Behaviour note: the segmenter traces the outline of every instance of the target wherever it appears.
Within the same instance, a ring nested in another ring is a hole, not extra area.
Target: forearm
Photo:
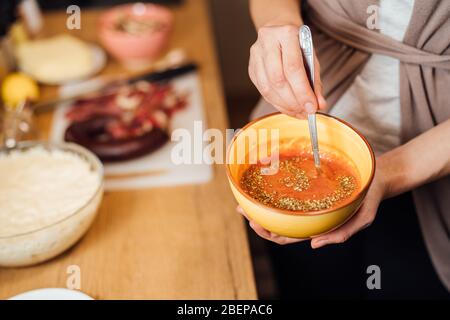
[[[379,167],[383,171],[383,175],[386,179],[387,190],[385,197],[391,197],[407,191],[450,174],[450,119],[418,136],[407,143],[379,157],[378,161]]]
[[[253,21],[257,30],[263,26],[291,24],[299,26],[303,23],[302,22],[300,11],[300,0],[250,0],[250,10]]]

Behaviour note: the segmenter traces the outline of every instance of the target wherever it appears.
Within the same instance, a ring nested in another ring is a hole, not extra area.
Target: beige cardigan
[[[399,42],[366,27],[366,21],[369,16],[367,9],[369,5],[377,4],[377,0],[309,0],[304,14],[306,23],[312,26],[316,51],[320,62],[325,95],[330,105],[335,103],[351,84],[355,77],[362,69],[372,53],[384,54],[400,60],[400,94],[402,117],[402,141],[405,142],[444,121],[450,118],[450,6],[448,1],[430,0],[415,0],[412,17],[403,42]],[[448,176],[412,191],[426,245],[436,270],[443,283],[450,292],[450,177]]]

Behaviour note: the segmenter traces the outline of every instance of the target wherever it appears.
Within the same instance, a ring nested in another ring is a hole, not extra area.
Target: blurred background
[[[259,98],[259,94],[248,78],[247,71],[249,48],[256,38],[256,34],[249,15],[248,0],[208,0],[212,26],[214,30],[216,47],[221,69],[223,84],[225,92],[231,127],[239,127],[246,123],[248,114]],[[125,0],[81,0],[77,1],[59,0],[39,0],[38,3],[42,10],[62,10],[75,3],[82,8],[100,8],[130,2]],[[5,33],[6,26],[12,22],[12,8],[18,4],[20,0],[3,1],[0,9],[2,14],[0,33]],[[168,5],[180,5],[183,0],[155,0],[142,2],[160,3]]]
[[[230,128],[240,128],[247,123],[252,110],[260,98],[259,93],[249,79],[248,71],[249,48],[256,39],[256,32],[250,17],[248,0],[210,0],[210,10],[216,43],[216,49],[220,63]],[[249,240],[259,299],[271,299],[278,298],[278,290],[272,267],[267,250],[268,243],[253,232],[247,224],[247,232]]]
[[[208,7],[211,24],[213,31],[216,50],[218,57],[230,128],[240,128],[248,122],[249,115],[259,98],[259,94],[250,81],[247,72],[249,49],[257,37],[249,15],[248,0],[209,0]],[[2,1],[0,8],[0,34],[2,38],[0,50],[0,80],[4,79],[8,73],[14,70],[16,61],[12,61],[10,43],[6,40],[6,35],[15,19],[27,20],[25,24],[25,30],[16,28],[13,32],[14,41],[23,41],[24,33],[28,33],[31,38],[40,33],[40,18],[36,7],[40,7],[41,13],[56,10],[64,10],[70,5],[76,4],[82,9],[104,8],[129,2],[121,0],[81,0],[75,1],[67,0],[28,0],[22,1],[17,0],[13,1]],[[254,232],[247,231],[251,249],[253,265],[259,298],[267,299],[279,297],[277,287],[266,250],[266,242],[256,236]],[[150,2],[176,7],[184,4],[183,0],[158,0]],[[19,5],[23,6],[18,14],[15,8]]]
[[[225,92],[230,123],[232,127],[240,127],[246,123],[248,115],[260,96],[250,81],[247,72],[249,48],[256,38],[256,33],[249,15],[248,0],[209,0],[209,7],[211,20],[214,30],[217,53],[219,57],[224,88]],[[39,3],[43,9],[63,9],[76,2],[81,8],[103,7],[130,2],[125,0],[82,0],[78,1],[62,0],[38,0]],[[156,0],[154,1],[142,1],[145,2],[160,3],[171,5],[178,5],[184,0]]]

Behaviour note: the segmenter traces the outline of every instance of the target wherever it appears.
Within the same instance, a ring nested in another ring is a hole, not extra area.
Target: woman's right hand
[[[284,25],[267,25],[259,28],[257,41],[252,46],[250,50],[249,71],[249,75],[252,81],[266,101],[270,103],[281,112],[295,117],[304,118],[308,114],[316,112],[318,109],[322,110],[326,109],[326,102],[322,93],[322,85],[320,77],[320,66],[316,56],[314,57],[315,63],[315,83],[314,92],[311,88],[303,61],[298,35],[299,30],[299,26],[289,24]]]

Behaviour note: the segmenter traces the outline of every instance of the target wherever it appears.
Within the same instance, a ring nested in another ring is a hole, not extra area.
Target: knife
[[[184,75],[197,70],[198,69],[198,65],[194,63],[188,63],[183,65],[161,71],[154,72],[129,78],[119,77],[113,80],[96,79],[88,80],[90,88],[88,91],[84,90],[81,94],[76,94],[57,98],[39,102],[31,106],[36,114],[39,114],[51,111],[58,105],[64,102],[69,102],[77,99],[94,97],[102,93],[103,90],[107,88],[128,84],[132,84],[139,81],[158,82],[166,82],[179,76]],[[81,87],[84,84],[80,84]]]

